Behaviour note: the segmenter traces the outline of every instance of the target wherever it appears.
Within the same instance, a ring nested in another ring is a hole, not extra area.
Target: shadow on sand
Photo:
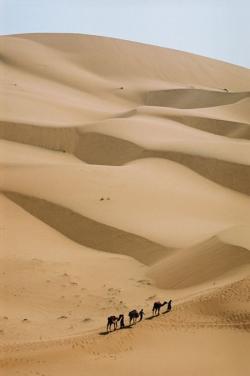
[[[162,314],[166,314],[170,312],[171,312],[171,310],[167,310],[167,311],[162,312]]]
[[[147,320],[151,320],[158,317],[162,314],[165,314],[170,312],[172,310],[167,310],[163,312],[158,315],[153,315],[146,318],[144,319]]]
[[[151,316],[144,319],[146,320],[151,320],[159,316],[160,315],[153,315]]]
[[[133,328],[132,324],[131,326],[127,325],[129,326],[125,326],[124,328],[118,328],[115,330],[114,330],[107,332],[108,331],[99,332],[99,335],[103,335],[102,336],[106,335],[122,330],[128,329],[132,329]]]

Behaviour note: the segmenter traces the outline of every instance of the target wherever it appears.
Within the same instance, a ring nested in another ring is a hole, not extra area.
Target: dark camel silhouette
[[[117,325],[120,320],[123,319],[124,319],[124,315],[121,315],[120,313],[119,317],[113,316],[109,316],[107,320],[107,333],[109,330],[110,332],[112,328],[112,324],[113,326],[115,331],[117,329]]]
[[[162,306],[166,305],[167,303],[165,300],[163,303],[159,302],[155,302],[153,306],[152,311],[153,315],[158,315],[160,314],[160,310]]]
[[[137,323],[136,322],[138,317],[140,316],[137,310],[134,310],[130,311],[128,315],[129,317],[129,325]]]

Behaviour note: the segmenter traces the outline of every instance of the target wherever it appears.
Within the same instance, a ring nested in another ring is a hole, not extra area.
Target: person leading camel
[[[172,300],[169,300],[168,304],[167,309],[168,312],[172,310]]]
[[[123,329],[125,326],[124,319],[124,315],[122,314],[120,314],[118,322],[119,320],[120,322],[120,329]]]
[[[153,315],[158,315],[160,314],[160,310],[162,306],[166,305],[167,303],[165,300],[163,303],[159,302],[155,302],[153,306],[152,311]]]
[[[139,319],[140,322],[143,318],[143,317],[145,314],[142,308],[139,312],[140,321]]]

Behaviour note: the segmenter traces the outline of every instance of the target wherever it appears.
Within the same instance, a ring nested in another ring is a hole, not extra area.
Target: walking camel
[[[130,311],[128,315],[129,317],[129,325],[137,323],[136,322],[138,317],[140,316],[137,310],[134,310]]]
[[[160,314],[160,310],[162,306],[166,305],[167,303],[165,300],[163,303],[159,302],[155,302],[153,306],[152,311],[153,315],[158,315]]]
[[[123,315],[120,314],[119,317],[113,316],[109,316],[107,320],[107,332],[111,331],[112,327],[113,324],[113,330],[116,330],[117,328],[117,323],[122,319]]]

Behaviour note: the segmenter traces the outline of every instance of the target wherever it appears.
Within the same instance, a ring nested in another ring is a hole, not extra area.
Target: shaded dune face
[[[146,158],[164,158],[181,164],[193,170],[206,178],[224,186],[246,194],[250,194],[250,167],[248,166],[206,157],[184,153],[171,151],[165,151],[147,150],[131,142],[114,137],[95,133],[82,133],[76,154],[81,159],[89,164],[110,165],[121,165],[137,159]]]
[[[172,250],[161,245],[139,236],[104,224],[83,216],[69,209],[41,199],[24,195],[14,192],[4,192],[6,197],[10,199],[24,209],[50,226],[63,234],[72,240],[82,245],[86,246],[106,252],[122,254],[132,257],[144,264],[149,265],[166,256],[172,252]]]
[[[171,289],[186,288],[220,278],[227,273],[232,272],[238,268],[243,267],[250,267],[250,251],[244,248],[224,243],[220,241],[217,237],[214,237],[209,240],[196,246],[178,251],[167,259],[152,267],[149,273],[150,277],[155,280],[159,287]]]
[[[137,159],[148,158],[161,158],[170,160],[186,166],[204,177],[233,190],[250,195],[250,167],[246,165],[220,160],[216,158],[211,158],[183,152],[151,150],[146,149],[141,146],[127,140],[95,132],[84,132],[76,128],[62,128],[42,127],[20,124],[0,124],[0,136],[4,139],[46,148],[57,151],[66,152],[71,153],[81,160],[87,163],[97,165],[101,165],[120,166]]]
[[[166,90],[154,91],[146,93],[144,99],[145,105],[150,106],[170,107],[182,109],[202,108],[219,106],[232,104],[238,102],[243,99],[250,97],[250,92],[242,92],[234,93],[213,91],[194,89],[175,89],[171,90]]]
[[[193,128],[201,130],[206,132],[231,138],[237,138],[241,139],[250,140],[250,125],[238,122],[228,121],[217,119],[201,117],[187,116],[181,116],[175,115],[177,116],[172,116],[172,119]],[[171,116],[168,117],[171,118]]]
[[[12,141],[29,145],[37,146],[39,147],[61,152],[66,151],[70,153],[74,152],[77,139],[77,129],[69,127],[42,127],[34,125],[29,124],[6,122],[0,122],[0,135],[1,139]]]

